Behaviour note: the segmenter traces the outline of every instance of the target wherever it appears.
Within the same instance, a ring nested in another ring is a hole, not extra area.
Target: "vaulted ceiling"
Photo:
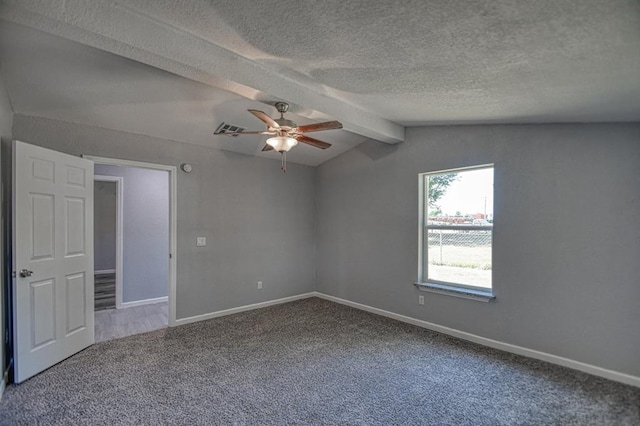
[[[274,101],[283,100],[291,103],[291,118],[302,124],[333,119],[343,121],[345,129],[314,134],[335,145],[324,151],[301,145],[290,152],[289,160],[314,166],[368,139],[394,144],[404,139],[404,126],[444,124],[639,121],[640,117],[640,3],[636,0],[553,0],[545,1],[485,0],[462,2],[445,0],[359,1],[239,0],[230,1],[114,0],[67,0],[61,3],[44,0],[3,1],[0,6],[0,76],[4,81],[15,112],[116,129],[274,158],[278,153],[261,153],[263,136],[232,138],[211,135],[221,121],[260,131],[262,124],[245,109],[261,109],[275,117]]]

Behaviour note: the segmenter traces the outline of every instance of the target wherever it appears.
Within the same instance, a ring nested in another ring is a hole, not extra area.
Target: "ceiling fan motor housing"
[[[287,130],[287,131],[292,129],[297,128],[297,123],[294,122],[294,121],[283,118],[274,119],[274,121],[278,123],[283,130]]]
[[[292,129],[297,128],[297,123],[291,120],[285,119],[284,115],[289,109],[289,104],[285,102],[276,102],[274,106],[275,106],[277,110],[281,115],[281,117],[273,120],[278,123],[282,130],[287,131]]]

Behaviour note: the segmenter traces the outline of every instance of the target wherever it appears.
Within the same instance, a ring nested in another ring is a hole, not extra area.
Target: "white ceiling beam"
[[[290,77],[284,76],[253,61],[185,31],[116,3],[93,0],[68,0],[64,2],[53,2],[45,0],[11,0],[0,3],[0,18],[23,25],[153,66],[189,79],[224,89],[246,98],[257,100],[273,97],[340,119],[347,130],[378,141],[394,144],[404,141],[404,127],[398,124],[374,115],[342,100],[331,97]]]

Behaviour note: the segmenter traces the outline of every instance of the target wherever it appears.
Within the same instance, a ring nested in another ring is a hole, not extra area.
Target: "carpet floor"
[[[7,424],[350,424],[410,425],[415,424],[486,425],[519,424],[640,425],[640,389],[536,360],[502,352],[317,298],[313,298],[96,344],[22,384],[8,387],[0,404],[0,423]]]

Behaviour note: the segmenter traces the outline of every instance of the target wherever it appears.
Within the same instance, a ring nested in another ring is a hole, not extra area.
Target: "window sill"
[[[429,282],[417,282],[413,284],[422,291],[426,291],[441,294],[457,297],[473,300],[485,302],[495,299],[495,295],[489,290],[485,291],[459,287],[451,285]]]

